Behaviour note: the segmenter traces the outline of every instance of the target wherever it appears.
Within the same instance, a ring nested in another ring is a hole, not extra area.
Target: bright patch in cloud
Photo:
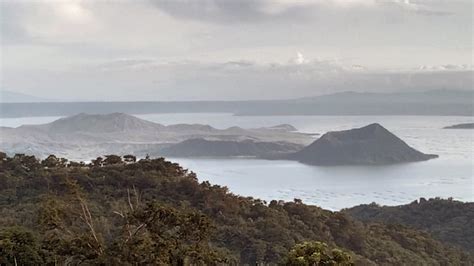
[[[72,1],[68,1],[68,2],[61,3],[56,5],[56,10],[59,16],[63,17],[62,18],[71,22],[82,23],[89,21],[91,17],[89,13],[86,9],[81,6],[79,2]]]

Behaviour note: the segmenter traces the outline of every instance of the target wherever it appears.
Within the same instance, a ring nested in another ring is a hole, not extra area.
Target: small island
[[[457,124],[449,126],[444,127],[443,129],[474,129],[474,123],[463,123],[461,124]]]
[[[311,165],[379,165],[422,161],[437,158],[437,155],[429,154],[425,154],[412,148],[399,138],[379,124],[375,123],[364,127],[349,130],[333,132],[328,132],[310,145],[298,152],[292,154],[286,155],[286,159],[294,160]]]

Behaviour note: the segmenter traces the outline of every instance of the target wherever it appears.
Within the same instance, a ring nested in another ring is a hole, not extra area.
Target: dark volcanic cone
[[[412,148],[399,138],[380,125],[376,123],[364,127],[350,130],[326,133],[320,138],[302,150],[298,152],[288,155],[287,159],[297,160],[303,163],[315,165],[374,165],[421,161],[439,157],[437,155],[425,154]]]

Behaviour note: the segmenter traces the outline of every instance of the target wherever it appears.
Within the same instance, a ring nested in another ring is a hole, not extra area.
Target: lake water
[[[269,126],[285,123],[293,125],[301,132],[316,133],[360,127],[371,123],[378,122],[412,146],[422,152],[438,154],[441,158],[423,162],[384,166],[344,166],[326,167],[310,166],[290,161],[274,161],[247,159],[194,159],[170,158],[195,172],[201,181],[207,180],[212,183],[226,186],[234,193],[268,200],[275,199],[291,200],[298,198],[309,204],[315,204],[328,209],[335,210],[360,204],[375,202],[385,205],[396,205],[408,203],[421,197],[450,197],[465,201],[474,201],[474,130],[442,129],[442,127],[454,124],[473,122],[473,117],[369,116],[233,116],[229,114],[146,114],[137,117],[164,124],[189,123],[208,124],[217,128],[236,126],[247,128]],[[23,124],[35,124],[53,121],[59,117],[38,117],[30,118],[0,119],[0,125],[14,127]]]

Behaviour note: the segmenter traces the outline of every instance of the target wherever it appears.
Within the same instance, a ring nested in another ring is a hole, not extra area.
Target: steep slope
[[[468,202],[466,203],[453,200],[433,199],[426,200],[422,198],[418,201],[415,201],[410,204],[399,206],[380,206],[376,204],[363,205],[352,207],[343,211],[364,222],[379,222],[404,225],[429,232],[435,238],[441,241],[457,245],[468,251],[474,252],[474,228],[473,224],[474,218],[474,202]]]
[[[421,161],[436,158],[437,156],[422,153],[412,148],[399,138],[377,123],[360,128],[335,132],[329,132],[302,150],[293,154],[287,156],[287,159],[297,160],[304,163],[316,165],[366,165],[364,164],[373,165]]]

